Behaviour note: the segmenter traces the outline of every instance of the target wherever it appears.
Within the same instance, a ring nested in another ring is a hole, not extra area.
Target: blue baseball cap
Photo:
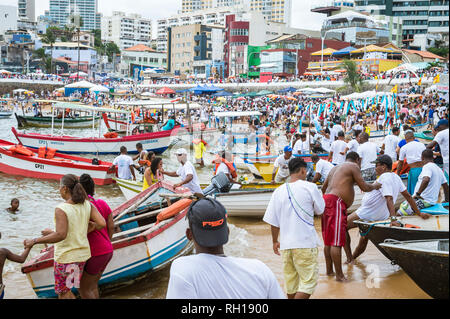
[[[292,152],[292,148],[289,146],[285,146],[284,148],[284,152]]]
[[[447,126],[448,128],[449,124],[449,123],[447,119],[443,119],[439,120],[439,121],[435,127],[435,129],[438,129],[441,125],[443,126]]]

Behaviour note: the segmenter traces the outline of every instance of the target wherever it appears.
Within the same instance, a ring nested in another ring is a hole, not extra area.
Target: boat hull
[[[430,240],[418,241],[396,242],[393,243],[387,242],[380,244],[385,251],[390,255],[393,261],[400,266],[417,285],[429,295],[434,298],[441,299],[449,299],[449,256],[448,251],[449,239],[444,240]]]
[[[121,146],[125,146],[130,154],[137,154],[136,144],[141,143],[146,150],[155,152],[157,154],[161,154],[169,147],[171,131],[142,134],[128,136],[115,138],[80,138],[68,136],[55,136],[32,133],[28,134],[19,133],[12,128],[17,140],[25,146],[36,149],[42,146],[45,146],[58,149],[59,152],[70,154],[119,154]]]
[[[133,233],[125,235],[126,231],[121,230],[122,234],[116,232],[113,238],[113,246],[114,250],[112,259],[108,264],[98,284],[101,293],[129,285],[167,266],[176,258],[190,253],[193,248],[193,243],[187,239],[186,234],[187,222],[186,215],[189,208],[185,208],[173,217],[157,223],[147,224],[144,219],[144,224],[139,223],[139,225],[128,230]],[[53,246],[43,250],[40,255],[36,256],[22,267],[22,271],[26,274],[38,298],[53,298],[57,297],[54,289]],[[122,213],[135,209],[139,210],[141,206],[135,207],[139,202],[159,198],[158,194],[159,188],[164,183],[158,183],[117,208],[112,213],[116,222],[121,220]],[[165,186],[170,192],[174,192],[173,186]],[[184,190],[179,194],[183,194],[188,190]]]
[[[400,227],[389,227],[390,222],[388,220],[376,222],[355,221],[359,228],[361,234],[366,234],[368,238],[378,249],[383,255],[389,259],[392,259],[390,255],[379,245],[387,239],[392,239],[400,241],[432,239],[444,239],[449,238],[449,221],[448,216],[442,215],[444,216],[433,216],[426,220],[424,220],[417,216],[403,216],[398,218],[402,223],[420,226],[420,229]]]
[[[100,185],[106,185],[114,183],[114,172],[110,170],[111,163],[103,163],[100,165],[91,165],[86,159],[82,159],[71,156],[59,156],[63,154],[56,153],[55,158],[66,161],[60,161],[41,158],[34,156],[26,156],[14,153],[5,148],[3,142],[0,146],[0,172],[10,175],[14,175],[32,178],[54,180],[60,180],[65,174],[72,174],[79,176],[85,173],[89,174],[93,179],[95,184]],[[15,145],[11,143],[5,145]]]

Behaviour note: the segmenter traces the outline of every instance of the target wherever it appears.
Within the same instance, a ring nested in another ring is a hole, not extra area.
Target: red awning
[[[165,87],[156,91],[156,94],[175,94],[175,91],[169,88]]]

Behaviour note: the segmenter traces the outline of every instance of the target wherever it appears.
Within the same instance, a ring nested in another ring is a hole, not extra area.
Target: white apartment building
[[[157,20],[157,51],[167,52],[167,28],[194,24],[213,25],[225,26],[226,16],[233,13],[239,12],[243,10],[242,6],[237,6],[233,7],[227,7],[203,10],[195,12],[191,12],[175,15],[165,19],[161,19]]]
[[[18,19],[21,20],[35,21],[35,0],[18,0]]]
[[[16,30],[17,28],[17,7],[13,6],[5,5],[0,5],[0,35],[4,35],[7,30]]]
[[[101,24],[101,32],[102,40],[115,42],[121,51],[139,44],[143,44],[147,46],[151,46],[152,34],[152,20],[145,18],[138,14],[125,14],[124,12],[114,11],[110,17],[102,17]]]
[[[258,11],[262,13],[266,20],[276,22],[286,23],[289,27],[291,24],[291,20],[292,0],[182,0],[182,13],[195,12],[195,11],[204,10],[215,8],[222,8],[238,6],[244,6],[245,11]]]

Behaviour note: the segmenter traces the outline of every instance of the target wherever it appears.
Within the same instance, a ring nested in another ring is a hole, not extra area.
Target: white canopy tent
[[[101,85],[96,85],[92,87],[88,90],[91,92],[103,92],[108,93],[109,91],[110,90],[106,87]]]
[[[87,88],[89,89],[97,85],[94,84],[84,80],[82,81],[76,82],[69,84],[64,87],[68,88]]]

